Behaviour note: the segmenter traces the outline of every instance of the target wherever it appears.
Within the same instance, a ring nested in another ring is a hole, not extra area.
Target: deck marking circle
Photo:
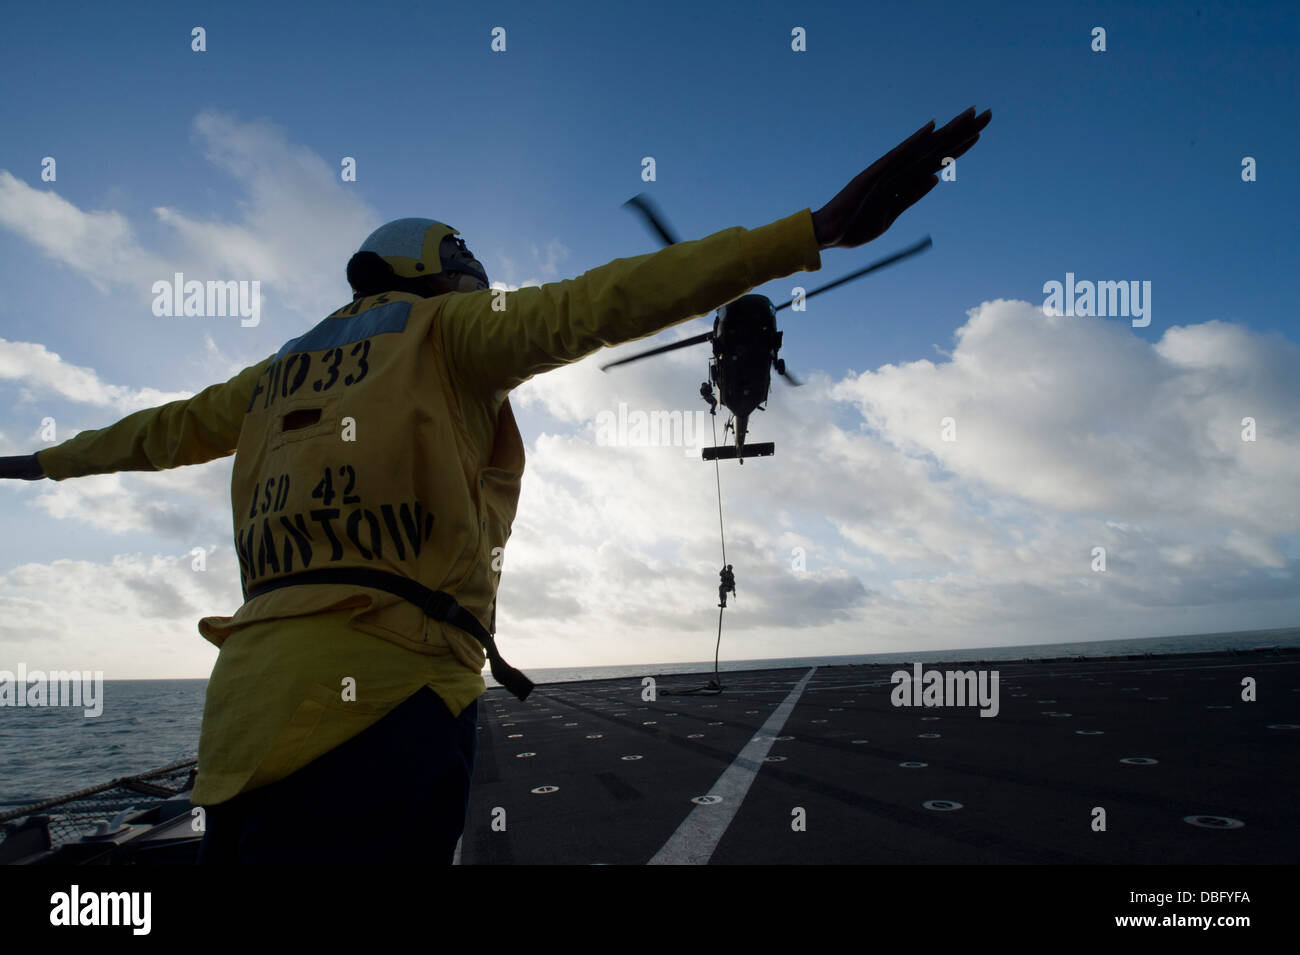
[[[585,737],[588,739],[599,739],[603,737],[603,734],[596,733],[598,734],[589,734]]]
[[[641,755],[625,755],[620,758],[625,761],[634,761],[643,759]]]
[[[1147,757],[1128,757],[1118,760],[1122,763],[1134,765],[1154,765],[1158,762],[1156,759]]]
[[[919,761],[905,761],[898,764],[902,768],[924,768],[928,766],[927,763]]]
[[[1215,829],[1234,829],[1244,827],[1244,822],[1228,817],[1209,815],[1191,815],[1184,817],[1183,821],[1197,827]]]
[[[531,789],[530,792],[534,794],[545,794],[554,792],[559,790],[557,786],[544,785]]]
[[[694,734],[688,734],[687,738],[690,739],[702,738],[705,735],[700,733],[696,733]]]
[[[642,725],[657,725],[657,721],[643,721]]]
[[[948,800],[930,800],[923,803],[924,808],[935,811],[953,811],[963,808],[962,804]]]
[[[533,757],[537,754],[534,752],[523,752],[516,754],[516,758],[528,758]]]
[[[722,797],[714,795],[705,795],[691,798],[691,802],[702,806],[713,805],[722,802]]]

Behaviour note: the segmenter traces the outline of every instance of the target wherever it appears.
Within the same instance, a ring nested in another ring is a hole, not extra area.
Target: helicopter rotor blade
[[[905,249],[807,293],[804,297],[805,300],[865,275],[928,249],[932,244],[932,238],[927,235],[924,239]],[[779,311],[793,304],[793,300],[774,307],[774,311]]]
[[[802,386],[803,382],[799,381],[795,376],[787,371],[785,360],[781,358],[775,358],[773,361],[773,367],[778,374],[784,378],[787,384],[796,387]]]
[[[651,229],[655,231],[665,245],[677,244],[678,240],[673,231],[667,226],[665,218],[648,194],[641,193],[624,203],[624,207],[630,206],[642,216]]]
[[[648,357],[660,354],[709,341],[714,337],[711,331],[699,335],[640,353],[602,366],[601,370],[606,371],[613,367],[622,365]]]

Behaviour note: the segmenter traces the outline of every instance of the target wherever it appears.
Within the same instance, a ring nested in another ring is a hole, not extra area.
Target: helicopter
[[[704,461],[737,459],[742,465],[745,457],[771,456],[774,452],[774,442],[745,444],[749,417],[756,410],[766,410],[773,368],[790,386],[802,385],[788,370],[779,354],[784,335],[776,326],[776,313],[800,299],[776,305],[764,295],[747,294],[719,308],[711,331],[602,365],[602,371],[638,360],[710,341],[713,353],[709,366],[709,380],[700,385],[700,394],[715,416],[719,403],[733,415],[735,444],[701,449]],[[928,249],[933,243],[928,235],[914,245],[804,294],[804,300]],[[666,246],[679,241],[649,197],[644,192],[623,203],[641,215]]]

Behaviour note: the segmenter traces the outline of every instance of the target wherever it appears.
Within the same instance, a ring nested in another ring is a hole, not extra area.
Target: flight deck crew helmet
[[[446,237],[459,235],[459,231],[444,223],[424,218],[404,218],[387,223],[370,234],[348,264],[347,277],[354,290],[365,295],[394,290],[428,294],[429,286],[424,280],[432,276],[452,272],[488,286],[487,276],[467,261],[442,257],[441,244]],[[466,247],[463,239],[454,239],[462,251]]]

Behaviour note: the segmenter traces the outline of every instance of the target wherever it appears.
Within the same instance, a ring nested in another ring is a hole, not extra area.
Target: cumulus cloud
[[[376,213],[341,182],[337,170],[308,149],[290,143],[281,127],[262,121],[244,121],[224,112],[208,110],[195,117],[191,136],[205,157],[233,178],[244,195],[236,219],[201,218],[176,208],[158,206],[153,215],[173,232],[163,253],[143,249],[130,222],[120,212],[83,210],[51,190],[31,186],[0,169],[0,222],[52,258],[75,270],[102,292],[125,286],[149,293],[155,281],[171,281],[175,272],[183,272],[187,279],[261,281],[264,305],[270,300],[315,319],[327,313],[348,297],[344,266],[360,240],[381,223]]]
[[[1105,320],[1045,316],[1030,303],[1000,300],[971,309],[946,360],[890,365],[836,382],[815,374],[804,389],[781,391],[751,426],[777,443],[777,457],[722,469],[729,560],[736,563],[739,594],[728,614],[743,656],[792,655],[783,627],[816,629],[818,646],[849,652],[958,643],[966,646],[1277,626],[1296,611],[1295,562],[1285,548],[1300,530],[1292,484],[1300,470],[1295,345],[1220,322],[1172,328],[1154,345]],[[511,399],[545,427],[576,432],[536,438],[507,565],[573,566],[582,572],[502,580],[502,612],[531,634],[528,606],[571,593],[587,610],[575,622],[574,644],[597,647],[582,631],[629,635],[652,629],[659,640],[693,626],[698,639],[712,632],[702,608],[717,600],[718,522],[711,467],[673,448],[596,446],[596,417],[623,404],[640,413],[695,410],[672,397],[694,394],[700,356],[683,351],[606,375],[597,368],[632,345],[528,381]],[[1246,417],[1258,423],[1258,441],[1241,440]],[[699,331],[690,323],[664,334],[665,341]],[[805,573],[792,568],[795,547],[808,555]],[[1093,571],[1096,548],[1106,549],[1106,572]],[[956,441],[944,441],[942,421],[954,418]],[[857,412],[858,425],[838,423],[845,409]]]
[[[103,670],[106,679],[155,678],[203,675],[200,667],[216,658],[216,649],[197,636],[197,618],[215,606],[228,606],[234,597],[218,572],[233,570],[234,554],[229,549],[210,558],[207,572],[193,571],[190,556],[121,555],[104,562],[65,560],[20,565],[0,577],[0,658],[10,668],[23,661],[31,669],[76,669]]]
[[[137,388],[106,383],[93,369],[71,364],[39,343],[6,341],[0,337],[0,381],[10,381],[19,385],[27,399],[51,397],[109,408],[123,415],[192,396],[190,392],[165,392],[152,388]]]
[[[1220,322],[1171,328],[1153,346],[1130,334],[1122,324],[1093,319],[1047,317],[1028,303],[999,300],[972,310],[950,361],[890,365],[840,382],[833,394],[856,405],[869,429],[908,459],[929,461],[983,493],[1014,498],[1054,514],[1173,524],[1187,530],[1231,527],[1240,541],[1300,532],[1300,516],[1289,488],[1300,468],[1300,420],[1294,412],[1297,390],[1294,375],[1300,355],[1296,345]],[[1242,441],[1244,418],[1256,421],[1258,441]],[[940,422],[952,417],[957,440],[945,441]]]
[[[0,168],[0,223],[28,241],[48,257],[77,271],[101,292],[109,291],[110,283],[132,283],[143,286],[169,271],[166,259],[148,252],[138,245],[133,228],[122,214],[111,211],[85,211],[53,192],[30,186]]]
[[[35,483],[31,506],[53,519],[113,534],[144,533],[181,545],[204,546],[231,538],[230,485],[233,458],[156,472],[128,472],[90,476],[57,482]]]

